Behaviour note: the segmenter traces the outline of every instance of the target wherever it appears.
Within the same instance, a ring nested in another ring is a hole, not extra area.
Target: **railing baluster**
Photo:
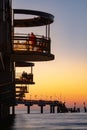
[[[20,52],[18,51],[32,52],[30,51],[41,53],[46,53],[46,54],[50,53],[50,39],[47,38],[42,36],[37,35],[36,37],[36,41],[35,44],[32,45],[29,41],[30,39],[29,40],[29,35],[16,34],[13,38],[13,51],[15,51]]]

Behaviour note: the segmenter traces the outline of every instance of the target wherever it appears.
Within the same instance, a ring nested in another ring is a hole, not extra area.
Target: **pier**
[[[5,120],[6,118],[7,120],[10,115],[10,108],[12,108],[12,115],[15,115],[15,107],[17,104],[16,102],[19,98],[21,101],[25,97],[25,93],[29,93],[29,89],[28,86],[30,85],[34,85],[35,83],[33,80],[33,70],[32,68],[35,64],[30,62],[47,61],[54,60],[55,58],[54,54],[51,53],[51,43],[50,30],[50,26],[54,21],[54,17],[52,14],[40,11],[35,10],[17,9],[13,9],[12,6],[12,0],[0,0],[0,78],[0,120]],[[31,32],[23,34],[25,33],[23,32],[15,33],[15,29],[19,28],[19,31],[21,28],[34,27],[41,27],[39,26],[44,26],[43,34],[39,34],[39,32],[35,35],[33,31],[33,36],[36,36],[34,37],[32,38]],[[21,67],[21,71],[23,67],[27,67],[31,68],[30,72],[29,73],[23,72],[21,72],[21,74],[18,78],[17,75],[16,69],[17,67]],[[38,106],[41,106],[41,113],[43,113],[43,107],[46,103],[43,105],[39,102]],[[25,104],[28,106],[28,114],[29,112],[29,104]],[[23,17],[25,15],[29,16],[28,17],[28,18]],[[21,19],[19,15],[23,15]],[[18,18],[15,16],[18,15]],[[44,35],[44,31],[45,29],[45,33]]]
[[[44,108],[47,106],[49,106],[49,112],[52,113],[56,113],[54,112],[61,113],[79,113],[82,111],[80,109],[82,108],[76,107],[76,103],[74,103],[74,106],[69,108],[69,107],[66,106],[65,102],[60,101],[56,100],[17,100],[17,105],[22,104],[26,106],[27,108],[27,114],[30,114],[31,112],[32,106],[34,105],[38,105],[36,106],[40,107],[40,113],[43,114],[44,112]],[[85,104],[85,108],[83,105],[83,112],[86,113],[87,112],[87,108]]]
[[[54,17],[52,14],[45,12],[36,10],[22,9],[16,9],[12,8],[12,0],[0,0],[0,122],[4,121],[9,119],[10,115],[10,108],[12,108],[12,117],[14,117],[15,113],[15,107],[17,104],[23,104],[27,107],[27,111],[28,115],[30,113],[30,109],[34,104],[38,105],[39,108],[40,106],[40,113],[44,113],[44,107],[47,105],[51,106],[50,107],[50,113],[55,113],[55,106],[57,109],[57,113],[68,112],[80,112],[80,111],[79,107],[78,110],[75,105],[74,108],[67,108],[65,104],[65,103],[58,101],[33,100],[27,100],[23,101],[25,96],[26,96],[26,93],[29,93],[29,87],[30,87],[35,84],[34,77],[33,68],[35,64],[31,62],[37,62],[50,61],[55,59],[55,55],[51,53],[51,38],[50,34],[51,30],[51,25],[54,21]],[[42,27],[43,25],[43,28],[41,28],[42,33],[38,32],[36,35],[34,31],[33,34],[33,38],[31,37],[32,32],[27,32],[27,27],[28,29],[33,31],[32,27]],[[24,66],[25,67],[29,68],[29,72],[23,72],[23,71]],[[20,75],[17,75],[18,72],[16,70],[18,67],[22,69],[21,70]],[[84,111],[87,112],[87,108],[84,102]],[[17,28],[19,28],[19,33],[15,33]],[[27,18],[23,16],[27,15]],[[20,19],[20,15],[22,16]],[[23,29],[25,30],[23,33]],[[18,16],[18,17],[15,16],[19,15]]]
[[[29,115],[31,106],[36,105],[38,105],[40,108],[40,113],[43,113],[44,111],[44,107],[47,105],[51,106],[50,107],[50,111],[49,109],[50,113],[55,113],[55,106],[57,109],[57,113],[63,113],[68,112],[68,110],[65,104],[66,103],[59,102],[61,101],[53,100],[55,101],[47,100],[26,100],[22,101],[17,101],[17,104],[24,104],[27,108],[27,112]]]

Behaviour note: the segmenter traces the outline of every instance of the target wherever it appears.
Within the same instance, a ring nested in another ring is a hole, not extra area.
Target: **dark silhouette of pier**
[[[12,0],[0,0],[0,78],[0,118],[1,120],[6,119],[10,116],[10,107],[12,107],[12,115],[16,114],[15,113],[16,100],[18,99],[22,99],[21,100],[25,97],[25,93],[29,92],[28,91],[28,85],[34,84],[35,83],[33,80],[32,66],[34,66],[34,64],[29,62],[34,61],[47,61],[54,60],[55,57],[54,56],[51,52],[51,46],[50,27],[50,23],[51,25],[54,21],[54,17],[52,14],[40,11],[35,10],[17,9],[13,9],[12,6]],[[15,29],[17,28],[36,27],[41,27],[39,26],[44,26],[45,28],[45,35],[43,29],[43,34],[38,34],[36,35],[36,39],[35,42],[32,38],[32,41],[30,37],[31,32],[27,33],[29,34],[24,34],[24,32],[16,33],[15,35]],[[15,77],[16,73],[15,71],[16,67],[31,67],[31,72],[29,73],[24,73],[19,77]],[[26,19],[24,16],[22,19],[19,19],[21,14],[22,15],[25,15],[30,16]],[[19,18],[15,18],[17,14],[19,17]],[[32,14],[32,18],[30,17]]]
[[[44,107],[47,105],[51,106],[50,107],[50,113],[55,113],[55,106],[57,109],[57,113],[63,113],[68,112],[68,110],[64,102],[63,104],[61,101],[53,100],[55,101],[47,100],[24,100],[22,101],[17,101],[17,104],[24,104],[27,108],[27,112],[29,115],[30,111],[30,107],[34,105],[38,105],[40,108],[40,113],[43,113]]]
[[[86,104],[87,103],[83,102],[84,108],[84,112],[87,112],[87,109]]]
[[[47,104],[48,105],[50,109],[49,110],[50,113],[55,113],[55,111],[58,113],[68,113],[66,112],[70,113],[68,112],[73,113],[79,113],[80,112],[80,108],[76,107],[76,103],[74,103],[74,106],[70,108],[67,107],[65,103],[65,102],[60,101],[56,100],[17,100],[17,105],[20,104],[24,104],[27,108],[27,112],[29,115],[31,108],[32,110],[32,106],[35,105],[39,106],[40,108],[40,113],[44,113],[44,108]],[[85,104],[86,103],[82,103],[84,104],[83,109],[84,112],[86,113],[87,112],[87,108]]]
[[[47,61],[54,60],[55,58],[54,54],[51,53],[51,47],[50,26],[54,21],[54,17],[52,14],[40,11],[31,10],[19,9],[12,9],[12,0],[0,0],[0,122],[4,121],[9,119],[10,115],[10,109],[12,106],[12,117],[14,117],[15,113],[15,107],[17,103],[24,104],[27,108],[27,113],[30,113],[30,107],[35,104],[37,104],[40,108],[42,114],[43,112],[43,108],[47,105],[51,106],[50,107],[50,113],[55,113],[55,107],[57,107],[57,112],[69,112],[67,111],[76,112],[80,110],[76,108],[76,106],[72,109],[68,109],[65,104],[59,101],[54,100],[56,101],[35,100],[28,100],[22,101],[25,96],[25,93],[29,92],[28,91],[28,85],[32,85],[36,83],[33,80],[33,73],[32,68],[34,65],[31,61],[37,62],[40,61]],[[37,34],[36,37],[35,44],[32,45],[31,43],[34,40],[30,40],[30,31],[28,34],[24,34],[24,32],[16,33],[15,35],[15,28],[20,30],[20,28],[33,27],[39,27],[44,25],[45,29],[45,34],[43,29],[43,33],[45,35],[40,34]],[[21,75],[18,77],[14,76],[16,75],[16,67],[30,67],[31,69],[29,73],[22,73],[21,71]],[[21,20],[20,15],[29,15],[29,17],[26,20],[24,16]],[[87,112],[87,109],[84,102],[84,111]],[[16,16],[16,15],[19,15],[19,16],[18,20]],[[30,15],[32,15],[31,19]]]

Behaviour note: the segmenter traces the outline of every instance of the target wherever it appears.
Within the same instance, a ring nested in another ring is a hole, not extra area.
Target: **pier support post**
[[[25,102],[25,106],[27,106],[27,114],[30,114],[30,108],[33,104],[31,101],[26,103]]]
[[[15,115],[15,106],[12,106],[12,115]]]
[[[53,113],[55,113],[55,106],[53,104]]]
[[[54,105],[50,105],[50,113],[55,113],[55,106]]]
[[[30,114],[30,105],[28,105],[27,108],[27,114]]]
[[[52,105],[50,105],[50,113],[52,113]]]
[[[84,112],[87,112],[87,108],[85,106],[84,108]]]
[[[41,107],[41,113],[43,113],[43,105],[39,106]]]
[[[43,107],[47,104],[43,101],[41,99],[38,103],[38,106],[40,106],[40,112],[43,113]]]

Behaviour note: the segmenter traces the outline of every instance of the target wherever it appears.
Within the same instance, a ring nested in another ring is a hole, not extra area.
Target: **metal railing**
[[[17,51],[18,52],[22,51],[29,52],[33,52],[44,53],[49,54],[50,52],[50,42],[51,44],[50,38],[44,37],[45,36],[35,35],[35,39],[31,39],[29,34],[15,34],[13,37],[13,51],[16,52]]]
[[[15,80],[16,83],[19,83],[22,82],[20,83],[24,82],[22,83],[26,82],[24,83],[28,82],[32,83],[33,81],[33,74],[32,73],[26,74],[28,73],[25,73],[21,74],[21,75],[16,77]]]

